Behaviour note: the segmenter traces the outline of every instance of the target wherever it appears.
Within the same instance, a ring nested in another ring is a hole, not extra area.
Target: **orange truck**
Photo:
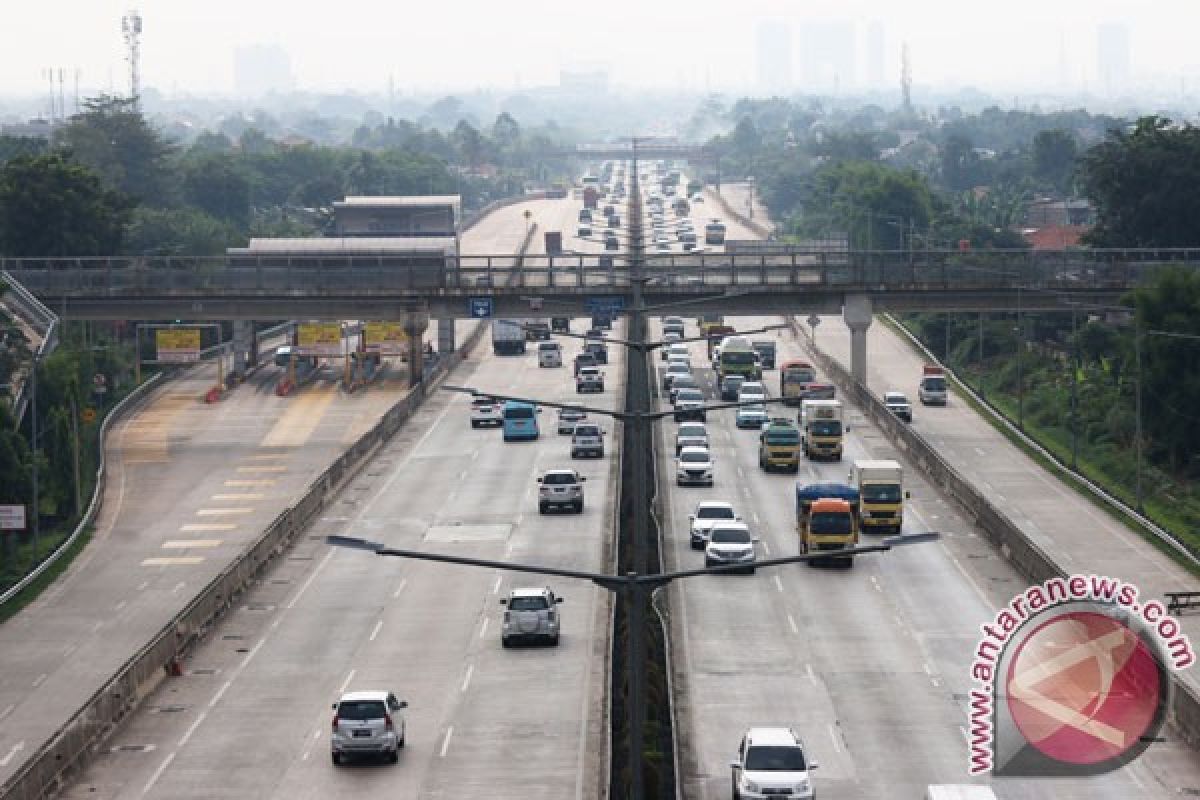
[[[856,509],[850,501],[842,498],[822,497],[810,503],[805,514],[798,503],[797,521],[801,553],[820,553],[829,555],[809,562],[811,564],[822,562],[833,564],[838,563],[852,567],[853,555],[836,555],[841,551],[858,546],[859,532]]]

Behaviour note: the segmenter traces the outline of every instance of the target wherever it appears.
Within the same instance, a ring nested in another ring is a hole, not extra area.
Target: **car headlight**
[[[746,791],[754,793],[758,793],[760,791],[760,787],[755,781],[749,780],[744,781],[744,787]]]

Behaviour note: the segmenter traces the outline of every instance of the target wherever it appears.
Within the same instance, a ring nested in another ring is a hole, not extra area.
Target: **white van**
[[[544,341],[539,343],[538,348],[538,361],[539,367],[557,368],[562,366],[562,351],[559,343],[552,341]]]

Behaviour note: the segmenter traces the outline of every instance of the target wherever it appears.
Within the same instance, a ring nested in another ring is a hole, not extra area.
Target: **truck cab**
[[[848,500],[836,498],[821,498],[812,502],[807,515],[802,518],[800,530],[800,549],[802,553],[830,553],[828,557],[819,560],[831,563],[841,563],[850,567],[853,563],[853,556],[838,556],[838,552],[858,545],[858,527],[856,510]]]
[[[938,405],[945,406],[947,402],[947,384],[944,370],[940,366],[924,365],[923,372],[918,388],[918,396],[921,403],[925,405]]]
[[[910,494],[903,489],[903,470],[901,465],[893,460],[855,460],[849,478],[860,494],[857,509],[863,532],[875,531],[897,534],[901,532],[903,520],[903,502]]]
[[[774,418],[760,434],[759,465],[762,470],[781,469],[795,473],[799,471],[800,453],[800,433],[798,428],[789,418]]]
[[[802,446],[805,454],[810,460],[825,459],[840,461],[843,453],[843,415],[840,400],[814,400],[806,399],[802,401],[800,416],[800,425],[802,433]]]

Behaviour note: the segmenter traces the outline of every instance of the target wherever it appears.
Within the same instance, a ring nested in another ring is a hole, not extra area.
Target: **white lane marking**
[[[761,521],[757,512],[752,512],[752,516],[756,524],[756,525],[761,524]]]
[[[209,703],[209,708],[215,707],[227,689],[231,686],[232,680],[227,680],[220,688]]]
[[[203,711],[186,731],[179,741],[178,747],[182,748],[188,742],[195,731],[206,717],[208,711]]]
[[[137,587],[138,591],[142,591],[146,589],[149,585],[149,581],[144,581]]]
[[[484,638],[489,624],[489,618],[485,618],[482,623],[479,635],[479,638]]]
[[[186,587],[186,583],[181,581],[172,589],[172,594],[176,594],[184,588]]]
[[[453,725],[447,729],[440,751],[440,757],[445,757],[448,749],[449,744],[453,731]]]
[[[398,598],[406,586],[407,582],[407,579],[403,579],[396,590],[394,592],[392,596],[394,599]]]
[[[473,664],[469,665],[460,688],[460,692],[466,692],[471,680],[473,674],[474,666]]]
[[[832,741],[836,752],[840,754],[841,752],[841,748],[836,731],[833,725],[831,723],[828,727],[830,735]]]
[[[258,640],[258,642],[245,657],[239,669],[244,669],[255,656],[265,643],[265,638]]]
[[[42,673],[37,676],[33,682],[33,686],[36,688],[40,686],[45,680],[48,676],[47,673]]]
[[[497,576],[492,591],[492,595],[498,594],[501,584],[502,580],[502,576]]]
[[[96,632],[104,625],[103,620],[98,620],[92,625],[91,632]]]
[[[749,487],[747,486],[743,486],[743,492],[747,498],[751,496],[751,492]]]
[[[339,694],[344,694],[348,686],[354,678],[356,671],[354,668],[348,674],[346,678],[341,686],[339,690]]]
[[[967,731],[965,727],[960,725],[959,728],[965,742],[970,746],[970,738]]]
[[[362,507],[356,516],[360,519],[367,515],[373,506],[381,497],[391,496],[390,487],[404,474],[404,470],[400,468],[402,464],[394,466],[394,471],[378,492],[373,495]],[[449,412],[456,408],[456,403],[447,403],[444,409],[437,417],[429,428],[407,452],[403,462],[406,464],[423,445],[426,441],[439,427],[442,421]]]
[[[782,593],[784,590],[780,577],[777,574],[774,578],[774,582],[778,591]]]
[[[15,709],[15,704],[9,704],[0,714],[0,721],[1,721],[11,714]]]
[[[927,662],[922,664],[924,670],[928,675],[932,677],[933,673],[931,668]]]
[[[0,759],[0,767],[6,767],[17,754],[25,748],[25,741],[22,740],[11,747],[7,755]]]
[[[815,686],[819,685],[813,669],[811,664],[806,664],[806,671],[811,683]]]
[[[787,614],[787,618],[790,626],[794,634],[798,634],[799,632],[797,624],[791,614]]]
[[[317,567],[293,597],[286,607],[289,609],[293,608],[296,603],[312,583],[323,568],[330,560],[336,551],[332,547],[323,560],[319,563]]]
[[[123,600],[116,603],[115,610],[119,612],[127,605],[127,601]]]
[[[737,472],[739,476],[740,477],[744,478],[745,474],[743,469],[739,464],[737,467]]]
[[[876,590],[882,592],[882,588],[876,575],[870,576],[870,581]]]
[[[944,541],[939,541],[938,545],[962,575],[967,582],[974,590],[988,610],[994,612],[995,608],[982,589],[967,572],[963,566],[958,560],[950,551]],[[932,527],[925,521],[920,513],[914,508],[906,508],[906,513],[911,513],[927,530],[932,530]]]
[[[986,455],[985,451],[982,448],[976,447],[974,449],[979,456],[984,456]]]
[[[381,619],[376,622],[376,623],[369,637],[369,641],[374,641],[378,635],[381,629],[383,624],[383,620]]]
[[[171,752],[164,760],[151,776],[142,791],[143,795],[148,794],[161,775],[175,758],[175,753]]]
[[[761,543],[765,555],[770,556],[770,548],[769,543],[764,540]]]
[[[468,475],[468,470],[464,469],[465,470],[462,470],[459,476],[459,480],[462,481],[466,480],[466,479]]]

